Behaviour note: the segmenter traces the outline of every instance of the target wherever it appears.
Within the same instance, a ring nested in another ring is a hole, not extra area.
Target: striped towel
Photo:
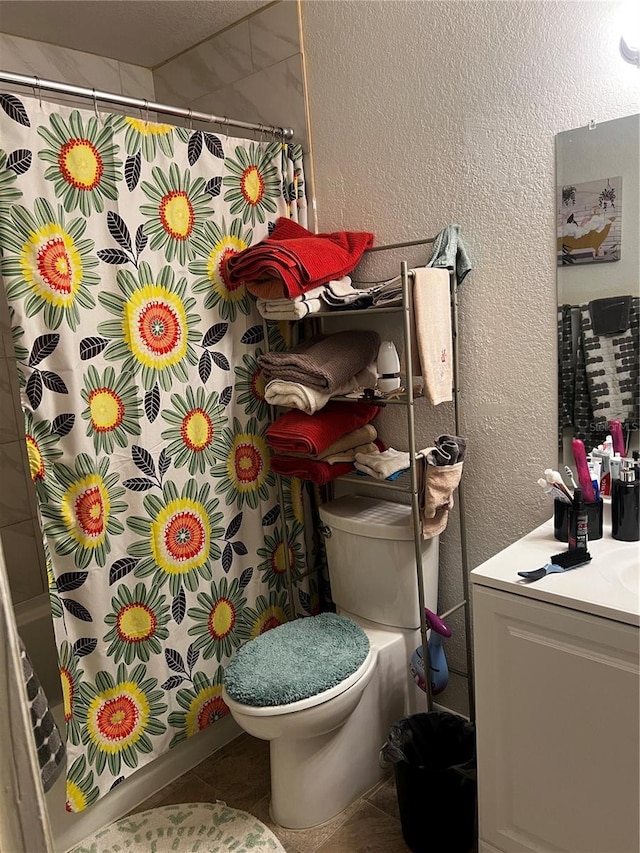
[[[39,680],[33,668],[22,640],[19,637],[20,652],[26,689],[28,698],[33,731],[37,752],[42,784],[45,793],[51,788],[65,765],[66,749]]]

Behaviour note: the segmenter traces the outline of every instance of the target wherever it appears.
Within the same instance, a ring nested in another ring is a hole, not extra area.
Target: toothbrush
[[[622,459],[625,455],[625,444],[622,426],[621,422],[618,420],[612,420],[609,424],[613,445],[613,453],[619,453]]]
[[[578,487],[576,483],[572,469],[566,464],[564,467],[565,474],[569,477],[572,487],[574,490]]]
[[[565,503],[571,503],[572,499],[563,491],[553,484],[549,484],[544,478],[539,478],[537,482],[545,491],[545,493]]]
[[[546,482],[550,485],[555,486],[566,494],[569,499],[572,497],[561,476],[558,471],[549,468],[544,471]]]
[[[579,485],[582,491],[584,499],[586,503],[595,503],[595,495],[588,466],[584,444],[582,440],[578,439],[573,439],[572,444],[572,449],[576,465],[577,474]]]

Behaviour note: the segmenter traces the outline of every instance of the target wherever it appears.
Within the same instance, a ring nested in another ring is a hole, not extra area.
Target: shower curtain
[[[286,517],[298,615],[313,612],[317,590],[300,578],[306,559],[300,481],[290,481],[281,507],[264,437],[268,414],[257,358],[264,346],[262,323],[245,288],[229,286],[225,270],[227,258],[266,236],[280,215],[307,224],[301,146],[230,138],[212,132],[40,102],[5,93],[0,96],[0,249],[22,395],[29,466],[39,505],[63,692],[68,745],[67,810],[81,811],[148,762],[229,712],[220,697],[223,668],[240,644],[289,618],[280,517]],[[271,347],[286,346],[275,326]]]

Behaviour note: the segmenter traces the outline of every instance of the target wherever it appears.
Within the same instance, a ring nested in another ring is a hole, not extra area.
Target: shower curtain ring
[[[100,122],[100,118],[98,110],[96,91],[94,87],[92,90],[94,108],[94,112],[97,120]]]
[[[188,128],[193,131],[193,120],[192,118],[193,112],[192,108],[189,108],[188,113]]]
[[[37,85],[33,87],[34,95],[38,97],[39,102],[39,106],[42,107],[42,93],[40,81],[40,77],[33,75]],[[36,88],[37,86],[37,94],[36,92]]]
[[[150,122],[149,115],[149,101],[146,99],[144,99],[144,116],[145,116],[144,120],[147,126]]]

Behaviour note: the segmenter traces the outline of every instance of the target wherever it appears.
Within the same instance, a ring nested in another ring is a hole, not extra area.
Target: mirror
[[[571,441],[574,437],[583,438],[587,452],[604,441],[610,420],[620,420],[623,425],[627,454],[637,448],[640,429],[639,388],[640,236],[640,114],[560,132],[556,137],[556,231],[558,330],[559,463],[573,465]]]

